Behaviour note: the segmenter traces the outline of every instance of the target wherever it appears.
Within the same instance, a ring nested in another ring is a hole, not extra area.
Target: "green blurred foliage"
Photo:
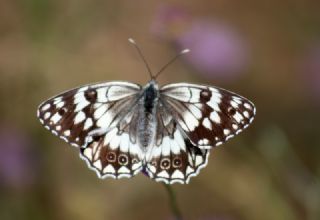
[[[1,140],[0,173],[0,219],[173,219],[165,188],[160,184],[150,180],[143,175],[139,175],[129,180],[99,180],[78,157],[78,152],[42,128],[36,117],[36,107],[45,99],[72,87],[98,81],[125,80],[144,84],[149,80],[148,75],[132,46],[126,42],[128,37],[134,37],[142,48],[153,69],[159,69],[172,56],[177,53],[175,38],[186,27],[172,24],[163,37],[150,31],[162,5],[180,8],[187,11],[189,19],[203,19],[225,23],[237,30],[247,42],[250,53],[250,62],[234,81],[207,78],[183,59],[168,68],[158,81],[162,84],[180,81],[210,84],[236,91],[252,100],[257,105],[257,117],[250,128],[221,147],[212,150],[208,166],[187,185],[174,185],[178,203],[185,219],[294,220],[320,220],[320,174],[319,108],[320,94],[315,94],[308,83],[320,79],[304,71],[309,49],[320,44],[320,28],[319,2],[310,0],[280,1],[260,1],[246,0],[241,2],[212,0],[192,1],[165,1],[161,3],[148,1],[95,1],[71,0],[64,1],[40,0],[0,0],[0,130],[12,134],[14,140]],[[33,168],[28,181],[20,178],[12,179],[13,165]],[[28,157],[23,153],[16,158],[7,146],[23,145],[26,136],[29,144],[25,146]],[[18,157],[24,163],[15,163]],[[23,141],[16,143],[14,139]]]

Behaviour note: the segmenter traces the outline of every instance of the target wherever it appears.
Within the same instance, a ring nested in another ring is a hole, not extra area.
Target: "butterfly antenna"
[[[154,79],[154,76],[153,76],[150,68],[141,50],[137,44],[134,39],[130,38],[127,40],[134,45],[134,46],[137,50],[145,65],[148,71],[151,78],[152,79]]]
[[[177,59],[184,54],[189,53],[190,51],[190,49],[185,49],[183,50],[173,58],[166,64],[162,67],[154,77],[155,80],[165,69]]]

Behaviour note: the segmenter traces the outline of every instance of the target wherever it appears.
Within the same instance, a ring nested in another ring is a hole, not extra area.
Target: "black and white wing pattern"
[[[220,145],[236,135],[246,128],[253,120],[256,112],[255,107],[252,102],[232,92],[219,88],[215,87],[184,83],[179,83],[175,84],[170,84],[161,88],[161,101],[167,110],[176,121],[178,126],[185,133],[187,138],[196,146],[201,149],[211,149],[212,147]]]
[[[125,177],[129,178],[138,173],[142,170],[144,154],[137,142],[137,113],[138,109],[135,107],[117,124],[117,126],[112,128],[102,135],[99,131],[96,133],[92,133],[87,139],[87,145],[80,149],[81,153],[80,155],[87,163],[89,167],[96,171],[97,175],[101,178],[111,177],[116,179]]]
[[[199,172],[201,168],[205,167],[208,161],[209,154],[209,150],[205,149],[200,149],[187,138],[183,130],[180,129],[172,115],[163,106],[160,102],[157,115],[157,129],[154,146],[147,153],[145,170],[149,176],[151,178],[157,181],[163,182],[167,184],[178,183],[188,183],[191,177],[196,176]]]
[[[250,101],[236,94],[220,88],[183,83],[166,85],[161,90],[160,101],[158,111],[158,126],[155,141],[155,147],[148,153],[146,169],[149,176],[157,181],[161,181],[169,184],[177,182],[182,183],[188,183],[191,177],[198,175],[200,169],[206,166],[211,148],[221,144],[240,132],[248,126],[252,121],[255,114],[255,107]]]
[[[220,88],[184,83],[172,84],[164,86],[159,91],[155,81],[151,80],[144,88],[136,84],[124,82],[115,82],[92,84],[67,91],[48,100],[40,105],[37,112],[40,122],[51,132],[72,145],[80,148],[80,155],[97,174],[101,178],[109,177],[116,178],[131,177],[142,170],[152,179],[170,184],[175,183],[188,183],[191,177],[197,175],[202,167],[206,166],[211,148],[220,145],[247,127],[252,121],[255,114],[255,107],[250,101],[236,94]],[[149,146],[141,146],[141,139],[148,134],[152,139]]]
[[[116,124],[123,115],[124,112],[128,112],[130,108],[136,100],[137,96],[141,89],[139,85],[123,82],[111,82],[109,83],[93,84],[69,90],[54,97],[42,103],[38,108],[37,115],[41,123],[50,131],[72,145],[80,148],[85,143],[85,139],[91,131],[99,129],[103,132]]]
[[[140,85],[124,82],[110,82],[89,85],[70,90],[54,97],[46,101],[39,106],[37,113],[39,119],[42,124],[55,135],[72,145],[81,148],[80,156],[87,161],[89,166],[95,169],[100,177],[112,177],[117,178],[133,176],[139,169],[139,147],[133,142],[134,138],[128,138],[130,134],[127,132],[132,132],[132,108],[137,100],[141,89]]]

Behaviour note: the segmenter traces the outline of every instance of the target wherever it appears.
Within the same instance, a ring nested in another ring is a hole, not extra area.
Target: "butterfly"
[[[167,184],[178,183],[188,183],[191,177],[198,175],[200,170],[207,165],[210,151],[214,147],[222,144],[242,131],[253,121],[256,110],[254,104],[247,99],[237,94],[218,87],[186,83],[176,83],[159,87],[156,79],[163,69],[181,55],[190,51],[185,49],[160,70],[157,75],[152,75],[150,69],[134,39],[128,39],[138,51],[146,65],[152,79],[144,86],[128,82],[109,82],[86,85],[62,93],[42,103],[38,108],[37,115],[44,127],[63,140],[79,149],[81,158],[87,162],[89,168],[93,169],[100,178],[129,178],[141,172],[158,182],[163,182]]]

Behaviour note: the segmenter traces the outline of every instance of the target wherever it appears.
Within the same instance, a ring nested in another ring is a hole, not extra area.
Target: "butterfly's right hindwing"
[[[112,178],[129,178],[141,171],[143,166],[144,153],[137,142],[137,122],[138,104],[133,106],[130,106],[131,108],[128,114],[123,117],[116,126],[107,131],[106,133],[100,134],[99,130],[91,133],[91,136],[87,137],[86,145],[80,149],[80,155],[87,163],[89,167],[96,171],[97,175],[101,178],[111,177]]]
[[[97,175],[101,178],[105,178],[109,177],[117,179],[120,178],[129,178],[141,171],[142,167],[142,163],[143,153],[137,143],[130,140],[129,133],[120,131],[118,127],[110,129],[106,134],[93,137],[86,146],[80,149],[80,155],[87,163],[89,167],[96,171]]]

